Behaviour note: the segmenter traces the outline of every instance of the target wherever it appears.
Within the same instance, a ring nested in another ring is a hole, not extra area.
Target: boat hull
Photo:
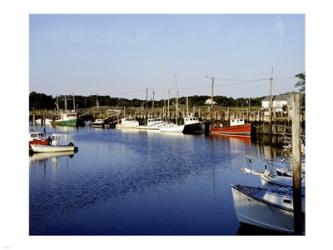
[[[41,152],[45,153],[50,152],[62,152],[75,151],[75,146],[69,145],[60,146],[44,145],[36,145],[32,144],[31,147],[32,151],[37,153]]]
[[[294,231],[293,213],[292,204],[287,207],[280,206],[278,205],[274,205],[256,198],[245,192],[237,187],[239,185],[232,185],[232,193],[234,204],[235,209],[239,222],[256,226],[268,229],[282,232],[287,233],[293,233]],[[292,196],[290,196],[289,199],[292,200]],[[284,199],[280,197],[281,201]]]
[[[194,124],[188,124],[184,126],[183,133],[186,134],[204,134],[205,132],[205,124],[203,123],[196,123]]]
[[[118,129],[133,129],[138,127],[140,125],[133,125],[127,124],[129,125],[125,124],[116,124],[115,128]]]
[[[55,123],[56,126],[69,126],[76,127],[77,123],[77,120],[75,119],[71,120],[65,120],[67,121],[61,120],[56,120]]]
[[[160,127],[160,131],[162,132],[175,133],[182,133],[184,129],[184,125],[179,125],[181,126],[168,126]]]
[[[250,137],[251,135],[252,128],[251,124],[243,124],[245,125],[240,125],[225,127],[215,127],[211,129],[211,134],[214,135],[227,135],[234,136],[232,135],[239,136],[245,136]]]
[[[159,131],[159,127],[157,126],[149,126],[141,125],[136,127],[137,129],[148,130],[155,130]]]

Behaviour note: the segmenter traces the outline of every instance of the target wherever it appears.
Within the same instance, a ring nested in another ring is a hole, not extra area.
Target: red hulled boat
[[[245,119],[241,118],[238,118],[230,120],[230,126],[224,127],[223,126],[217,127],[213,127],[211,130],[211,134],[214,135],[220,135],[239,136],[243,136],[250,137],[252,128],[251,124],[245,124]]]

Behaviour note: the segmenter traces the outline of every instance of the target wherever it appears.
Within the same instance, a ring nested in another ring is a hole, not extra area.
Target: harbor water
[[[257,176],[243,174],[239,168],[247,166],[246,156],[250,155],[257,158],[276,158],[280,153],[272,147],[252,143],[250,139],[216,136],[218,137],[200,135],[166,134],[161,132],[129,130],[83,128],[56,128],[46,127],[46,134],[57,133],[63,134],[62,144],[72,142],[79,148],[76,154],[34,154],[29,157],[29,221],[30,235],[224,235],[253,234],[253,229],[248,230],[238,222],[234,209],[230,185],[237,184],[261,186],[261,182]],[[41,132],[43,127],[30,127]]]

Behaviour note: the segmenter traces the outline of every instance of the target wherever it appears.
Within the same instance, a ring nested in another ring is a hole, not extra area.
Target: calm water
[[[253,144],[249,141],[236,138],[212,137],[185,135],[173,135],[156,132],[134,131],[124,131],[112,129],[100,130],[91,128],[73,129],[47,128],[48,133],[55,132],[63,134],[63,143],[74,142],[80,149],[75,155],[67,156],[45,155],[35,154],[30,157],[30,235],[231,235],[252,233],[241,228],[234,211],[230,183],[238,183],[246,185],[260,185],[259,177],[246,175],[239,171],[241,167],[247,166],[245,156],[250,155],[262,158],[273,158],[277,154],[274,149]]]

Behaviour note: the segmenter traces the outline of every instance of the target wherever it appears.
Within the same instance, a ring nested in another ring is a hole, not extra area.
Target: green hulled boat
[[[55,125],[58,126],[77,126],[77,113],[74,111],[68,111],[60,113],[60,118],[56,120],[55,121]]]

